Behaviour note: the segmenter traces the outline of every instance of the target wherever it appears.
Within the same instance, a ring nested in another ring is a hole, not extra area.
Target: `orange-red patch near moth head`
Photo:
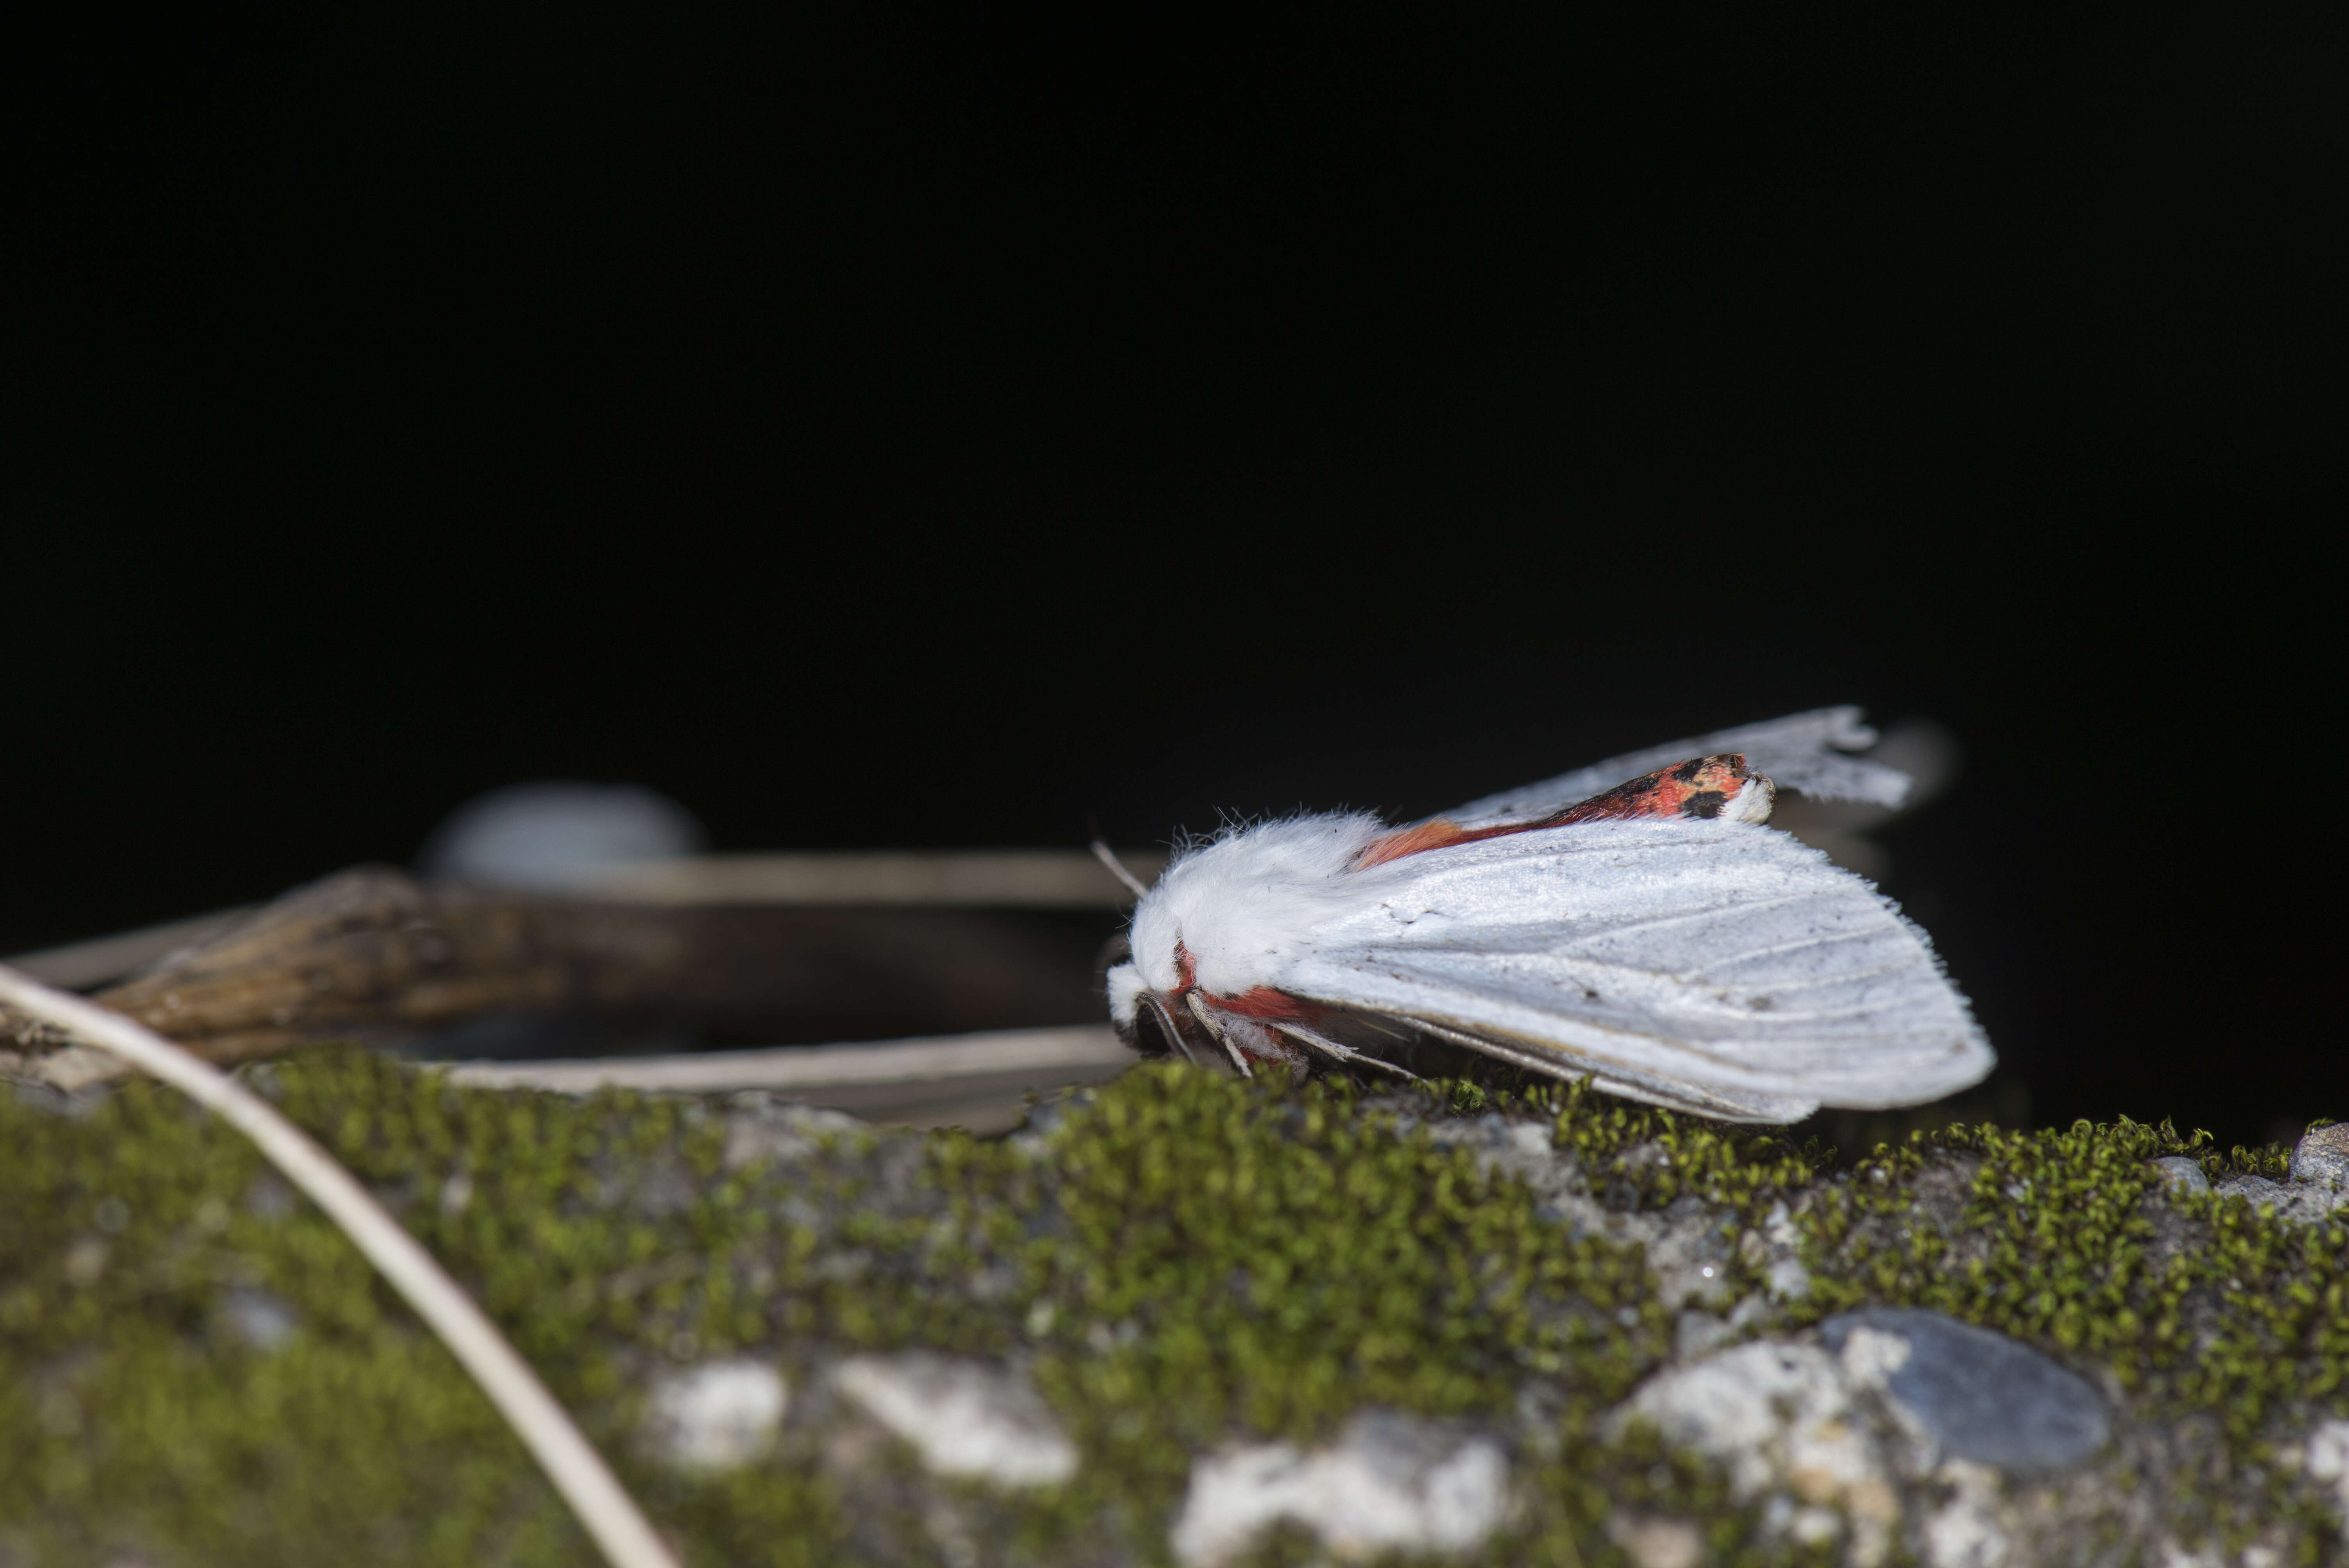
[[[1319,1016],[1326,1009],[1270,986],[1259,985],[1232,997],[1217,996],[1210,993],[1203,993],[1211,1005],[1224,1011],[1252,1018],[1303,1020]]]
[[[1384,835],[1366,846],[1350,869],[1361,870],[1420,852],[1491,836],[1497,831],[1516,831],[1516,828],[1472,831],[1447,819],[1440,818]]]

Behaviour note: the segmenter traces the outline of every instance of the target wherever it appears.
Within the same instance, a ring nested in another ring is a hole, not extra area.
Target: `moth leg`
[[[1155,994],[1145,994],[1144,1000],[1158,1019],[1170,1042],[1186,1062],[1195,1066],[1198,1060],[1185,1039],[1171,1012],[1163,1001]]]
[[[1185,992],[1185,1001],[1189,1010],[1224,1047],[1243,1078],[1253,1078],[1253,1070],[1245,1055],[1230,1038],[1196,991]]]
[[[1285,1020],[1268,1020],[1268,1026],[1281,1034],[1328,1055],[1337,1061],[1349,1064],[1361,1063],[1392,1073],[1411,1081],[1421,1081],[1416,1075],[1396,1065],[1356,1050],[1309,1029]]]

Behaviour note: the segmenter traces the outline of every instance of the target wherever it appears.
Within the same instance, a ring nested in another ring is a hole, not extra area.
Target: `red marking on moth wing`
[[[1270,986],[1259,985],[1236,996],[1226,998],[1206,994],[1208,1002],[1219,1009],[1251,1018],[1303,1020],[1318,1016],[1324,1011],[1321,1007]]]
[[[1350,869],[1359,871],[1423,851],[1498,837],[1597,820],[1716,817],[1753,776],[1743,755],[1724,754],[1692,759],[1631,780],[1537,820],[1471,830],[1444,818],[1385,834],[1365,846]]]

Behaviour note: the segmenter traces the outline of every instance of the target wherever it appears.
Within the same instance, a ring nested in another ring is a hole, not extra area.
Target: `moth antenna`
[[[1268,1020],[1268,1026],[1278,1032],[1330,1056],[1341,1063],[1361,1063],[1393,1073],[1410,1081],[1422,1081],[1418,1076],[1396,1065],[1371,1056],[1322,1036],[1309,1028],[1284,1020]]]
[[[1185,993],[1185,1000],[1188,1009],[1224,1047],[1243,1078],[1253,1078],[1253,1071],[1246,1057],[1232,1041],[1200,997],[1199,992],[1194,990]]]
[[[1147,893],[1148,888],[1121,862],[1102,838],[1096,836],[1092,840],[1090,847],[1092,853],[1111,872],[1115,878],[1139,899]]]
[[[1165,1033],[1176,1050],[1187,1063],[1197,1066],[1197,1059],[1185,1040],[1171,1012],[1164,1002],[1155,994],[1149,994],[1143,998],[1159,1020]]]

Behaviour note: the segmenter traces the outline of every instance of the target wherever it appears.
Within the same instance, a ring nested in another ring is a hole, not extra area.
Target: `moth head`
[[[1129,934],[1122,931],[1108,939],[1097,954],[1092,966],[1096,983],[1105,989],[1113,1023],[1123,1028],[1138,1005],[1141,985],[1135,965],[1132,962],[1132,944]]]
[[[1108,966],[1102,977],[1113,1028],[1124,1046],[1145,1056],[1191,1055],[1184,1037],[1183,1018],[1188,1016],[1178,987],[1154,987],[1144,975],[1142,965],[1124,957]],[[1116,940],[1121,950],[1126,946],[1125,937]]]
[[[1227,1022],[1193,1028],[1198,1005],[1223,1010],[1260,989],[1278,986],[1285,965],[1309,948],[1324,918],[1358,903],[1350,867],[1383,827],[1370,815],[1331,812],[1235,826],[1181,854],[1138,900],[1128,930],[1129,950],[1105,967],[1102,978],[1112,1021],[1129,1045],[1146,1049],[1161,1035],[1176,1035],[1166,1048],[1195,1047],[1216,1029],[1248,1028]]]
[[[1130,1037],[1148,988],[1133,962],[1122,962],[1112,966],[1105,974],[1105,986],[1112,1021],[1122,1037]]]
[[[1113,1026],[1129,1048],[1172,1051],[1178,1042],[1154,1039],[1169,1029],[1167,1006],[1180,1006],[1179,995],[1192,985],[1187,954],[1182,947],[1179,922],[1170,918],[1162,891],[1154,888],[1140,900],[1128,930],[1102,951],[1102,980]]]

